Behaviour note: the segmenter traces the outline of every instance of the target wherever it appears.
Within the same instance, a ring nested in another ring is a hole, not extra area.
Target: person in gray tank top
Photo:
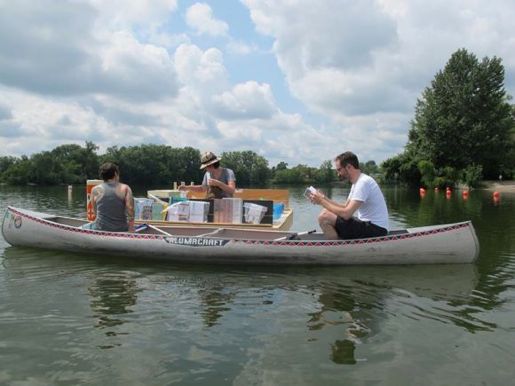
[[[207,198],[232,198],[236,188],[236,177],[232,169],[220,167],[220,159],[213,152],[207,152],[202,155],[200,169],[206,171],[201,185],[192,185],[188,186],[180,185],[179,190],[203,191],[207,192]]]
[[[134,202],[132,192],[129,186],[119,182],[119,169],[117,165],[113,163],[108,162],[101,165],[99,173],[104,182],[93,188],[91,196],[96,219],[89,227],[91,229],[118,232],[134,232]]]

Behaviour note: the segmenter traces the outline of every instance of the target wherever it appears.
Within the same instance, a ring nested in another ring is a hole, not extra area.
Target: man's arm
[[[179,191],[184,191],[203,192],[207,192],[208,188],[207,181],[207,174],[209,173],[205,173],[203,179],[202,184],[198,185],[180,185],[178,188]]]
[[[344,204],[340,204],[326,197],[324,194],[317,190],[316,192],[310,195],[310,198],[313,203],[320,205],[329,211],[347,220],[351,218],[356,211],[358,210],[362,203],[361,201],[353,200],[348,201]]]
[[[94,215],[96,219],[97,213],[97,202],[99,198],[103,192],[102,186],[100,185],[98,185],[94,187],[91,192],[91,201],[94,214]]]
[[[129,186],[126,185],[125,204],[126,208],[126,212],[129,228],[129,232],[134,232],[134,224],[135,218],[134,205],[134,201],[132,192]]]
[[[209,185],[218,187],[224,191],[230,194],[234,193],[236,189],[236,185],[234,180],[232,180],[228,181],[228,184],[226,184],[221,181],[214,179],[209,179],[208,182]]]
[[[203,185],[180,185],[178,188],[179,191],[197,191],[195,192],[205,191],[207,190],[207,186]]]

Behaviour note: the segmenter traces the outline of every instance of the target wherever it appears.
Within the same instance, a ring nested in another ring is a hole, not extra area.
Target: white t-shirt
[[[388,213],[385,200],[380,188],[373,178],[363,173],[361,173],[357,181],[352,186],[348,198],[349,202],[351,200],[359,201],[362,203],[356,212],[358,219],[362,221],[369,221],[374,224],[388,230]]]

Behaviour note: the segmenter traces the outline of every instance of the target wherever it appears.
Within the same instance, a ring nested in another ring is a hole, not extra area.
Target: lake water
[[[475,264],[426,266],[314,268],[222,266],[195,266],[140,262],[124,259],[10,247],[0,236],[0,385],[8,385],[345,385],[514,385],[515,341],[515,195],[503,194],[499,203],[493,202],[490,192],[475,190],[465,202],[458,193],[446,200],[445,194],[430,192],[421,200],[417,191],[384,188],[393,226],[416,226],[472,219],[481,245],[480,257]],[[69,198],[66,187],[44,188],[16,188],[1,186],[0,191],[0,211],[9,205],[73,216],[85,216],[85,187],[76,187]],[[294,230],[313,229],[319,208],[305,201],[301,189],[291,189],[291,205],[295,211]],[[342,201],[349,191],[335,187],[328,194]]]

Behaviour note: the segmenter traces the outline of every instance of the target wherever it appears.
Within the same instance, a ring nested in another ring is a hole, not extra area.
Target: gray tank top
[[[95,229],[107,231],[113,231],[117,232],[128,231],[128,224],[126,214],[125,200],[120,198],[116,194],[117,183],[103,183],[102,186],[104,193],[102,197],[96,202],[97,214],[95,222]]]

